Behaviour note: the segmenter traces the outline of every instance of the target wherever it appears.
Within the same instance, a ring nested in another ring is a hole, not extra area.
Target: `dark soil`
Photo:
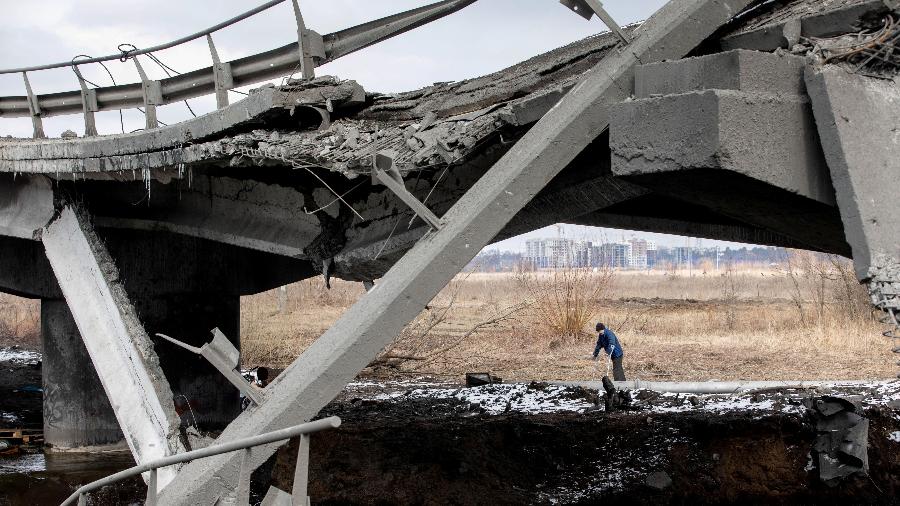
[[[749,504],[900,504],[900,446],[886,437],[900,426],[896,412],[887,408],[868,409],[871,477],[857,477],[831,489],[818,481],[815,470],[807,470],[815,432],[806,416],[774,414],[757,417],[740,412],[718,415],[699,412],[655,414],[628,412],[608,414],[599,410],[580,414],[480,415],[464,402],[416,399],[410,402],[387,403],[353,400],[329,405],[326,415],[339,415],[344,423],[339,430],[317,434],[312,438],[310,496],[318,504],[713,504],[722,502]],[[294,442],[279,452],[272,483],[286,491],[291,489],[296,450]],[[645,484],[648,474],[662,470],[672,478],[672,485],[660,491]]]
[[[808,416],[775,410],[713,413],[701,409],[661,413],[655,395],[637,394],[632,410],[606,414],[594,390],[570,388],[558,395],[593,406],[585,412],[527,414],[512,412],[490,415],[483,405],[454,398],[430,398],[411,395],[412,389],[390,400],[372,400],[374,392],[350,389],[323,410],[322,416],[341,416],[342,427],[313,435],[309,493],[314,503],[327,505],[362,504],[704,504],[723,503],[760,504],[900,504],[900,444],[887,437],[900,428],[898,407],[868,407],[870,477],[856,477],[832,489],[819,482],[809,456],[816,434]],[[57,504],[79,485],[133,465],[130,455],[44,456],[38,451],[19,458],[43,459],[37,469],[3,474],[4,462],[0,462],[0,506]],[[0,363],[0,411],[13,412],[26,426],[41,427],[41,394],[21,391],[23,385],[40,385],[40,367]],[[290,443],[253,476],[264,483],[270,468],[272,483],[283,490],[291,491],[297,442]],[[138,479],[92,494],[89,504],[103,505],[141,503],[146,490]],[[661,489],[647,485],[648,475],[661,472],[671,478],[671,485]],[[258,501],[267,484],[255,483]],[[546,384],[531,384],[529,391],[544,391]],[[665,406],[680,405],[670,398]]]
[[[16,428],[40,429],[42,425],[42,394],[40,389],[42,385],[41,372],[41,364],[27,364],[5,361],[0,363],[0,413],[4,413],[14,416],[16,420],[8,419],[0,419],[0,429],[14,424]]]

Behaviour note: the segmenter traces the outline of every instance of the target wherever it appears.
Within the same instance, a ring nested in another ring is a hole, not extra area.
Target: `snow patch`
[[[896,431],[889,434],[888,437],[889,440],[895,442],[900,443],[900,431]]]
[[[495,415],[510,412],[533,414],[567,412],[582,412],[594,407],[593,403],[581,398],[574,398],[566,387],[550,385],[537,389],[524,384],[497,384],[466,388],[419,388],[404,392],[393,392],[376,395],[374,400],[393,401],[401,398],[414,399],[430,399],[441,400],[452,399],[478,405],[488,414]]]
[[[24,364],[38,364],[42,359],[42,355],[37,352],[16,347],[10,348],[0,348],[0,362],[8,362]]]

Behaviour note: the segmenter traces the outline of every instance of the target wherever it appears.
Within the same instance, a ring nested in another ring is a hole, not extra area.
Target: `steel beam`
[[[672,0],[643,25],[632,44],[609,56],[582,77],[582,81],[553,108],[444,215],[445,227],[429,234],[407,253],[370,292],[352,307],[267,388],[267,403],[244,412],[219,437],[223,443],[311,418],[375,357],[499,231],[559,172],[609,126],[608,106],[633,94],[634,65],[684,56],[752,1],[748,0]],[[233,483],[239,468],[236,457],[224,456],[189,464],[163,492],[160,504],[212,504],[227,492],[224,484]],[[260,463],[275,451],[273,447],[260,447],[252,457]]]
[[[138,464],[175,454],[184,450],[179,437],[180,418],[175,411],[172,392],[159,364],[158,358],[121,283],[116,265],[86,219],[70,207],[65,207],[58,216],[43,232],[42,239],[46,253],[94,365],[133,455]],[[158,486],[164,486],[175,477],[177,469],[169,468],[159,471]]]

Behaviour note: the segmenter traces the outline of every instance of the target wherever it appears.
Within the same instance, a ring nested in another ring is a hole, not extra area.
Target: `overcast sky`
[[[317,73],[355,79],[370,91],[391,92],[412,90],[439,81],[456,81],[492,72],[606,29],[596,18],[589,22],[560,5],[557,0],[481,0],[458,13],[316,69]],[[66,61],[79,54],[98,56],[116,53],[120,42],[146,48],[201,30],[261,4],[263,0],[154,0],[150,1],[70,0],[0,0],[4,19],[0,27],[0,69]],[[213,35],[221,59],[226,61],[281,46],[297,39],[292,8],[289,1]],[[325,34],[433,2],[427,0],[301,0],[306,26]],[[156,54],[167,64],[182,73],[211,65],[205,38]],[[612,16],[623,25],[648,18],[666,0],[608,0],[603,3]],[[77,89],[77,82],[71,70],[66,68],[28,74],[34,91],[39,94]],[[45,133],[54,138],[67,129],[83,134],[83,118],[79,115],[44,118]],[[31,137],[32,127],[29,118],[4,118],[0,120],[0,135]],[[563,231],[572,238],[622,238],[622,231],[568,227]],[[113,61],[107,64],[118,83],[139,82],[133,63]],[[21,75],[0,75],[0,96],[25,94]],[[159,119],[172,124],[190,116],[185,106],[181,103],[159,107]],[[98,130],[103,134],[120,132],[118,112],[97,113]],[[96,64],[81,67],[86,78],[102,86],[111,85],[109,76]],[[143,114],[133,110],[124,112],[126,132],[143,127]],[[190,100],[193,110],[199,114],[215,109],[213,96]],[[685,245],[685,238],[655,234],[651,237],[662,244]],[[143,58],[143,66],[153,80],[165,77],[162,70]],[[515,238],[494,246],[517,251],[524,243],[524,238]],[[556,229],[544,229],[527,235],[556,237]]]

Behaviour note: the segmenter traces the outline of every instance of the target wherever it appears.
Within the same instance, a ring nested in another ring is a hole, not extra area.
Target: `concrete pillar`
[[[240,399],[238,390],[219,372],[203,358],[166,341],[154,337],[155,349],[173,394],[176,411],[182,419],[182,427],[196,426],[202,431],[220,431],[240,413]],[[132,294],[131,298],[147,333],[151,336],[161,332],[194,346],[200,347],[212,339],[211,330],[217,326],[239,349],[240,305],[239,296],[197,292],[159,295]]]
[[[43,299],[41,303],[41,328],[44,352],[42,369],[44,397],[43,406],[45,443],[52,450],[65,450],[86,451],[107,449],[111,446],[125,448],[123,435],[109,401],[85,347],[68,306],[64,300]]]
[[[50,449],[73,451],[98,451],[114,446],[124,448],[124,437],[65,300],[44,299],[41,306],[41,318],[44,353],[43,372],[45,441]],[[204,359],[169,343],[157,340],[155,346],[163,370],[174,396],[175,409],[181,418],[183,427],[196,426],[202,431],[220,431],[240,413],[239,391]],[[150,336],[158,332],[177,337],[191,345],[200,346],[211,339],[210,329],[217,327],[239,348],[239,297],[192,293],[160,296],[135,297],[133,302]]]

